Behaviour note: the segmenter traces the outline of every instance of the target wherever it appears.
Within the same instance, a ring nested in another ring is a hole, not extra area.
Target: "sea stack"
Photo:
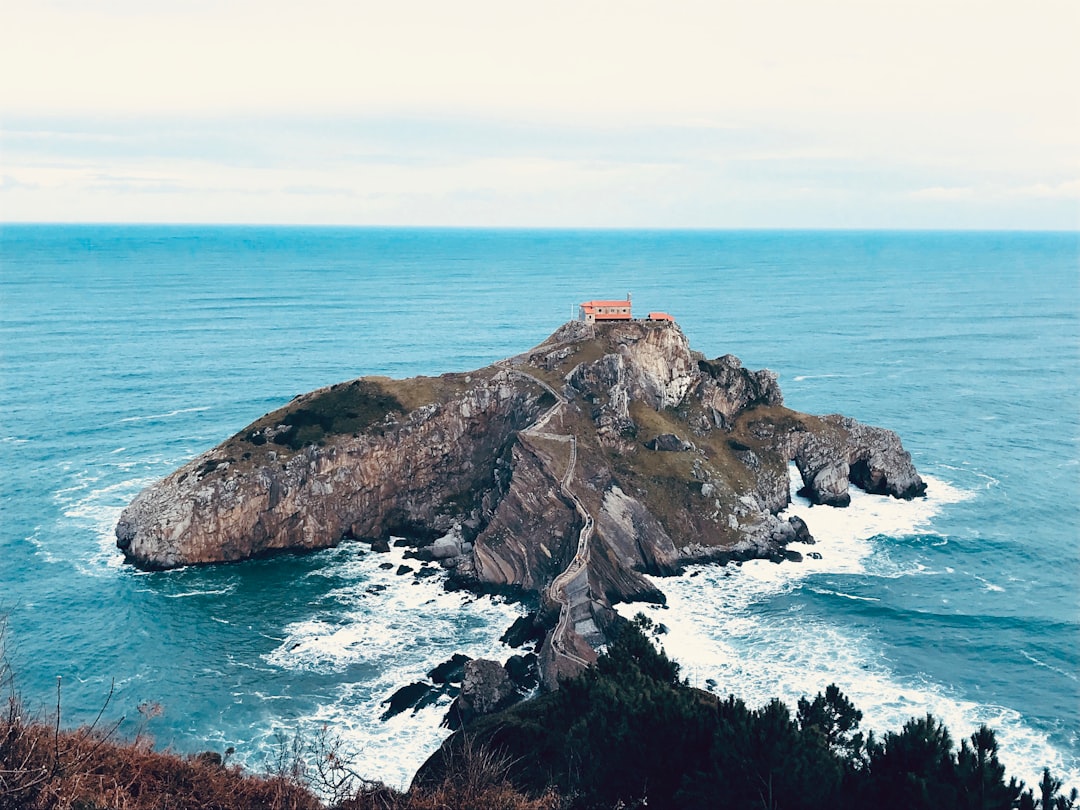
[[[845,507],[850,484],[903,499],[920,496],[926,488],[895,433],[839,416],[814,417],[787,409],[773,372],[747,370],[730,354],[711,360],[692,350],[677,323],[662,312],[644,320],[595,318],[569,322],[529,352],[469,373],[395,380],[370,376],[311,392],[272,412],[139,494],[124,511],[116,528],[117,544],[131,563],[149,569],[242,560],[279,551],[327,548],[348,539],[379,541],[401,536],[421,554],[439,559],[455,585],[482,589],[504,585],[540,595],[553,627],[540,658],[548,681],[586,666],[604,640],[614,601],[664,598],[642,574],[670,574],[692,561],[777,557],[789,541],[806,538],[807,525],[776,517],[789,502],[788,463],[796,463],[812,502]]]

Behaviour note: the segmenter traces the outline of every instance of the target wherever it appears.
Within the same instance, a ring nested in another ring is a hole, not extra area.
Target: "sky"
[[[536,1],[422,0],[0,0],[0,221],[258,223],[526,227],[1080,229],[1080,3],[1075,0],[739,0],[612,0]]]

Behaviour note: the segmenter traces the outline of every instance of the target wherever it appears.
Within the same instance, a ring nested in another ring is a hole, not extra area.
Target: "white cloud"
[[[762,2],[640,0],[544,3],[324,0],[298,4],[275,0],[202,0],[168,5],[127,0],[8,0],[0,16],[0,85],[5,173],[19,182],[0,189],[4,216],[19,218],[188,218],[200,211],[238,221],[320,216],[336,222],[407,220],[469,224],[549,224],[560,217],[581,216],[580,224],[807,225],[833,212],[843,224],[927,224],[909,206],[924,202],[943,227],[985,215],[987,200],[1011,208],[1013,221],[1056,227],[1077,221],[1071,207],[1080,158],[1080,106],[1071,102],[1071,76],[1080,75],[1080,6],[1071,0],[1028,3],[959,0]],[[123,202],[121,188],[129,195],[156,194],[145,206]],[[129,178],[108,192],[94,177]],[[997,208],[987,227],[1010,219]]]
[[[102,111],[161,110],[497,110],[530,118],[640,119],[644,116],[718,122],[748,114],[817,116],[846,111],[908,111],[951,118],[976,110],[1006,110],[1013,116],[1078,120],[1060,96],[1064,76],[1076,75],[1077,6],[1071,0],[1025,5],[1010,2],[822,0],[818,2],[594,2],[510,3],[494,0],[372,2],[361,0],[315,0],[301,5],[281,0],[231,0],[219,4],[71,3],[9,1],[1,63],[12,80],[0,99],[15,110],[71,109]]]
[[[1037,183],[1019,186],[1005,186],[985,184],[978,187],[966,186],[944,187],[939,186],[918,189],[909,194],[915,199],[960,201],[979,200],[986,202],[1020,199],[1070,200],[1080,202],[1080,179],[1053,183]]]

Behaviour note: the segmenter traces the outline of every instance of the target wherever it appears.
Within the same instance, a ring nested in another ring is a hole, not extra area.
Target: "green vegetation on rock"
[[[573,808],[647,807],[711,810],[715,808],[780,808],[802,810],[857,808],[1009,810],[1016,807],[1062,810],[1075,807],[1075,795],[1060,795],[1061,784],[1045,774],[1050,790],[1042,801],[1014,779],[1006,780],[994,733],[984,725],[955,749],[948,730],[933,716],[912,719],[900,731],[864,737],[858,728],[863,715],[834,684],[811,700],[801,699],[794,714],[779,699],[753,710],[735,695],[722,698],[679,681],[679,667],[650,643],[651,622],[643,616],[624,625],[596,666],[562,684],[557,692],[480,719],[449,739],[416,777],[419,787],[446,778],[445,764],[459,746],[483,747],[505,753],[515,763],[509,771],[514,784],[529,792],[554,786]]]

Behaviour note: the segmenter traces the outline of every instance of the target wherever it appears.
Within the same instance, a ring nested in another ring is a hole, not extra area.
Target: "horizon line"
[[[637,225],[631,226],[547,225],[471,225],[316,223],[275,222],[123,221],[94,221],[0,220],[0,229],[11,227],[69,227],[252,228],[365,230],[498,231],[510,232],[533,231],[560,232],[659,232],[682,233],[765,232],[896,233],[1015,233],[1080,234],[1080,224],[1072,228],[988,227],[892,227],[871,226],[855,227],[831,226],[684,226]]]

